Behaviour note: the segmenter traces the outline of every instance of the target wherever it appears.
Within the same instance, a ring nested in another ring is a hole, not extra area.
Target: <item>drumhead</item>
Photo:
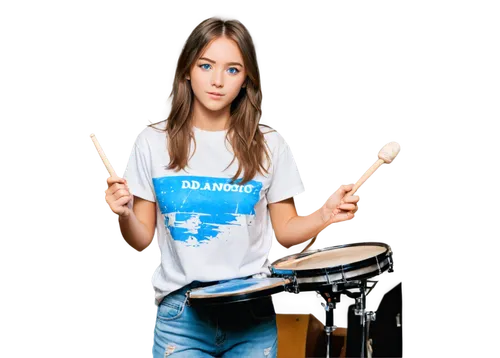
[[[193,289],[188,292],[189,303],[193,305],[215,304],[237,302],[268,296],[275,293],[284,292],[286,285],[290,283],[290,279],[275,277],[269,278],[258,278],[236,279],[228,281],[223,283],[205,287]]]
[[[295,276],[299,285],[307,283],[313,284],[328,284],[341,281],[345,282],[351,280],[373,277],[385,271],[391,267],[392,263],[392,253],[390,247],[383,243],[356,243],[352,244],[330,247],[314,251],[296,254],[285,257],[274,262],[271,266],[271,270],[274,276],[282,277]]]

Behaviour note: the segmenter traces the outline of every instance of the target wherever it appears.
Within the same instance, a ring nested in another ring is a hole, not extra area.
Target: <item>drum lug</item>
[[[298,287],[296,276],[295,275],[293,276],[285,277],[291,281],[291,285],[285,287],[286,291],[290,293],[294,293],[296,294],[300,293],[300,291]]]
[[[377,318],[377,313],[373,310],[367,309],[355,308],[354,310],[354,314],[357,316],[362,316],[364,312],[366,319],[366,321],[371,322],[375,322],[375,321]]]
[[[347,283],[347,282],[344,271],[344,265],[341,265],[342,281],[342,283],[345,283],[343,284]]]
[[[394,272],[393,267],[393,263],[392,256],[388,256],[389,266],[389,267],[388,271],[389,273]]]
[[[366,321],[370,321],[371,322],[376,321],[376,312],[371,311],[367,311],[366,314]]]
[[[331,284],[330,288],[331,290],[331,292],[339,292],[339,288],[337,284]]]

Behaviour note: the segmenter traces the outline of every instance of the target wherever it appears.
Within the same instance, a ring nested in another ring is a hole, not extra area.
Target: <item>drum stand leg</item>
[[[359,293],[354,293],[347,291],[342,292],[350,297],[355,299],[355,305],[354,314],[360,317],[361,333],[361,340],[360,357],[364,358],[367,357],[371,357],[371,351],[367,348],[366,344],[368,336],[370,322],[375,320],[375,312],[370,311],[366,311],[366,297],[367,281],[362,279],[359,283]],[[376,282],[368,289],[371,290],[375,286]]]
[[[361,348],[360,357],[366,357],[365,350],[366,344],[366,321],[365,317],[366,299],[365,288],[366,290],[366,281],[363,280],[360,285],[360,297],[355,299],[355,314],[360,316],[360,322],[362,327],[361,332],[362,332],[361,343]]]
[[[326,320],[325,324],[324,329],[326,336],[327,345],[326,346],[326,357],[330,358],[331,335],[333,331],[337,328],[334,324],[334,310],[336,307],[336,302],[340,302],[340,293],[338,292],[318,291],[319,294],[325,299],[326,303],[321,303],[325,309],[326,313]]]

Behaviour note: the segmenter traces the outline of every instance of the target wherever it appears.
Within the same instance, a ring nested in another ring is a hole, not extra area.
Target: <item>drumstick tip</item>
[[[386,163],[390,163],[393,161],[400,151],[400,147],[399,143],[395,142],[390,142],[385,145],[380,151],[378,157]]]
[[[104,153],[97,140],[94,133],[93,132],[90,136],[92,140],[94,143],[99,155],[101,158],[108,171],[112,178],[113,177],[117,177],[117,176],[115,172]]]

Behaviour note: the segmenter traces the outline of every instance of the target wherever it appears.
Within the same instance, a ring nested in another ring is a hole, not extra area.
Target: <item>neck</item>
[[[203,106],[195,99],[193,110],[192,125],[197,127],[197,128],[209,131],[221,131],[227,129],[229,124],[230,112],[230,105],[227,106],[217,111],[212,111]]]

